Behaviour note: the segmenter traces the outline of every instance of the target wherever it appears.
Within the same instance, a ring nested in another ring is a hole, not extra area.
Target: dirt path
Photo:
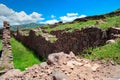
[[[6,73],[0,77],[0,80],[120,80],[120,66],[118,65],[114,65],[110,63],[109,64],[104,62],[105,61],[92,61],[85,59],[76,57],[72,52],[69,54],[65,54],[62,52],[60,53],[56,53],[49,55],[48,60],[47,62],[44,62],[39,65],[35,65],[29,68],[22,72],[16,69],[11,70]]]

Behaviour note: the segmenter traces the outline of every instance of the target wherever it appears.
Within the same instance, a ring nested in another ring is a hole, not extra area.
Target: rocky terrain
[[[73,52],[70,52],[70,54],[65,54],[62,52],[58,52],[60,53],[54,53],[49,55],[47,61],[40,64],[35,65],[26,69],[25,71],[21,71],[17,69],[14,69],[10,70],[4,74],[0,77],[0,80],[120,80],[120,67],[119,65],[115,65],[111,60],[109,63],[107,63],[104,61],[93,61],[81,58],[74,55]]]

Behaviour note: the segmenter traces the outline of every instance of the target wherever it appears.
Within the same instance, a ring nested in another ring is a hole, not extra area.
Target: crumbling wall
[[[2,42],[3,40],[2,47],[2,55],[0,59],[0,66],[1,70],[0,71],[4,71],[4,72],[8,70],[13,68],[13,64],[12,53],[10,41],[10,26],[8,22],[6,21],[4,21],[3,24],[4,24],[3,31],[3,37]]]
[[[108,30],[106,30],[108,37],[108,39],[111,39],[120,38],[120,28],[112,27],[113,28],[108,28]]]
[[[103,36],[104,33],[105,32],[100,29],[95,27],[89,27],[91,28],[86,28],[81,30],[77,30],[71,33],[63,32],[62,30],[62,34],[59,35],[57,40],[53,43],[49,43],[51,42],[44,40],[46,39],[39,35],[38,37],[35,33],[35,31],[31,30],[28,36],[23,35],[18,29],[17,35],[14,35],[16,39],[23,43],[25,46],[31,49],[35,52],[38,57],[46,57],[50,54],[56,52],[60,52],[62,51],[68,53],[71,51],[72,51],[77,55],[78,53],[82,53],[84,49],[87,49],[89,47],[94,47],[102,45],[104,45],[106,41],[107,37],[108,36]]]
[[[100,29],[95,27],[88,27],[90,28],[86,28],[81,30],[77,30],[71,33],[66,33],[60,34],[62,35],[58,37],[60,38],[54,43],[56,52],[58,52],[62,51],[68,53],[71,51],[72,51],[76,54],[81,53],[86,49],[89,47],[96,47],[102,45],[104,45],[107,39],[107,36],[102,35],[105,34],[102,32],[105,32]]]
[[[18,30],[16,37],[15,35],[14,35],[17,40],[21,42],[27,47],[34,51],[35,51],[35,52],[38,58],[39,57],[45,57],[49,55],[47,54],[53,53],[54,47],[54,45],[48,41],[44,40],[46,39],[39,35],[38,37],[35,33],[35,31],[31,30],[30,29],[29,36],[22,35]]]

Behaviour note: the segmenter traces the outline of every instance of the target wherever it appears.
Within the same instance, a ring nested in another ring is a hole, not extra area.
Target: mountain
[[[11,28],[11,30],[17,30],[17,27],[21,27],[21,29],[23,29],[34,28],[46,25],[44,24],[40,24],[34,23],[30,23],[28,24],[16,25],[12,25]]]

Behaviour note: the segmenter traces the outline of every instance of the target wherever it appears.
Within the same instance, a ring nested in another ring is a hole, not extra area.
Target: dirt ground
[[[28,68],[24,71],[21,71],[17,69],[13,69],[7,72],[1,76],[0,75],[0,80],[120,80],[120,65],[117,65],[113,64],[113,62],[106,63],[104,60],[98,61],[93,61],[81,58],[75,56],[71,51],[70,54],[65,54],[62,52],[59,53],[55,53],[50,55],[49,56],[47,61],[40,64],[33,65],[33,66]]]

